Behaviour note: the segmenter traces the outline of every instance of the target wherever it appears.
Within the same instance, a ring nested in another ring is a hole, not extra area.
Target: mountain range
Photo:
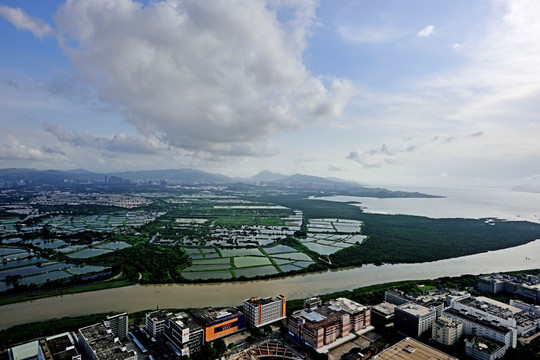
[[[90,184],[160,183],[169,184],[196,185],[221,185],[244,184],[259,186],[282,188],[308,189],[313,190],[330,191],[376,197],[432,197],[426,194],[394,191],[382,188],[374,188],[366,187],[356,182],[333,178],[329,178],[300,174],[286,175],[269,171],[263,171],[249,178],[233,178],[219,174],[215,174],[193,169],[177,169],[155,170],[132,171],[108,173],[96,173],[84,169],[64,170],[43,170],[24,168],[9,168],[0,170],[0,187],[27,185],[57,185],[69,183]]]

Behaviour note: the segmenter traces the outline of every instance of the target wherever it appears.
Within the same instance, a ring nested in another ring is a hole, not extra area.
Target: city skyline
[[[540,8],[536,1],[441,2],[417,1],[406,2],[222,1],[208,3],[195,1],[61,1],[39,2],[10,0],[0,2],[0,51],[5,55],[0,60],[0,166],[63,169],[83,168],[103,172],[150,169],[191,168],[233,176],[249,177],[262,170],[342,178],[368,184],[392,185],[485,186],[540,185],[539,150],[540,123],[536,95],[540,90],[540,46],[534,37],[540,26],[535,17]]]

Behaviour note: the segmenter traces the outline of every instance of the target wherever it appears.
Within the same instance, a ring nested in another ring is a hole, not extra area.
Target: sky
[[[540,21],[540,2],[536,0],[450,1],[416,0],[315,1],[311,0],[166,0],[144,1],[122,0],[0,0],[0,168],[83,169],[104,172],[157,169],[190,168],[232,176],[249,177],[264,169],[285,174],[298,173],[351,180],[370,185],[421,186],[540,186]]]

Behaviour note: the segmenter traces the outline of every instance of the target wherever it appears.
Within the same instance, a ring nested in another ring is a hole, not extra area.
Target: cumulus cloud
[[[85,134],[81,134],[74,132],[69,132],[60,124],[51,124],[46,122],[42,124],[43,129],[55,136],[58,140],[76,147],[88,147],[116,152],[123,152],[143,154],[158,154],[168,149],[168,146],[160,139],[154,136],[130,136],[120,133],[107,137],[95,137]]]
[[[428,25],[417,33],[418,36],[421,37],[428,37],[432,35],[435,29],[433,25]]]
[[[320,118],[339,117],[354,93],[352,83],[343,79],[325,79],[312,75],[305,67],[302,58],[306,45],[309,28],[313,20],[315,5],[310,0],[286,3],[257,0],[215,1],[211,2],[166,0],[151,2],[147,5],[130,0],[67,0],[55,16],[60,42],[76,68],[97,90],[101,98],[118,111],[146,138],[158,138],[172,146],[220,155],[271,154],[276,152],[268,140],[270,136],[282,130],[296,128]],[[277,14],[283,6],[292,7],[293,16],[284,23],[279,21]]]
[[[39,148],[34,147],[20,143],[14,136],[8,136],[6,143],[0,145],[0,159],[10,161],[29,161],[60,160],[65,159],[65,153],[60,148],[43,146]]]
[[[42,39],[51,35],[53,30],[50,26],[41,20],[32,16],[28,15],[25,11],[20,8],[13,8],[6,6],[0,6],[0,16],[2,17],[13,25],[20,30],[26,30],[30,32],[35,36]]]

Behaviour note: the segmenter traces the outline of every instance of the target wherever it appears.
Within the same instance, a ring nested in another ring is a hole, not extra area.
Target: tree
[[[213,344],[213,348],[215,349],[218,356],[222,355],[227,349],[227,347],[225,341],[222,339],[217,339]]]

